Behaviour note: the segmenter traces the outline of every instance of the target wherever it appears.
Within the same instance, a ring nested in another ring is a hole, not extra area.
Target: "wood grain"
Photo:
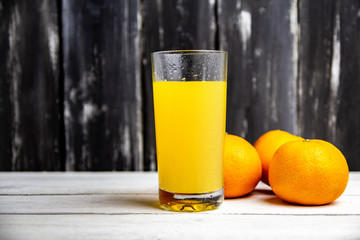
[[[117,2],[111,1],[77,1],[63,0],[62,13],[64,54],[65,108],[66,156],[66,170],[143,170],[142,104],[140,66],[140,24],[139,1],[130,0]]]
[[[350,169],[360,169],[359,152],[360,140],[357,136],[360,132],[359,124],[360,104],[359,98],[357,93],[360,88],[359,76],[360,56],[359,39],[360,35],[359,31],[360,27],[359,19],[360,5],[358,1],[314,1],[300,0],[299,5],[299,24],[300,28],[299,51],[298,109],[299,113],[298,125],[299,134],[306,138],[315,138],[327,140],[336,145],[343,153],[347,159]]]
[[[360,7],[360,1],[339,1],[339,8],[338,16],[339,20],[339,28],[340,61],[340,71],[339,82],[334,82],[333,85],[338,86],[337,90],[337,94],[334,94],[333,100],[337,105],[336,112],[330,117],[334,118],[334,128],[331,130],[335,132],[335,139],[334,143],[341,149],[348,161],[349,167],[351,169],[360,169],[360,98],[359,94],[360,86]]]
[[[299,117],[298,122],[299,134],[305,138],[315,138],[334,141],[336,138],[333,131],[336,127],[332,117],[337,110],[337,106],[336,102],[337,96],[337,86],[332,86],[331,83],[339,82],[339,64],[340,56],[338,52],[339,48],[339,15],[336,1],[314,1],[301,0],[299,3],[299,27],[300,31],[299,42],[299,68],[298,91],[298,105]]]
[[[26,196],[1,196],[0,203],[0,215],[3,214],[163,214],[174,214],[170,212],[163,213],[159,206],[157,194],[147,195],[149,194],[141,194],[138,190],[137,194],[116,194],[108,195],[104,194],[82,195],[72,195]],[[266,194],[262,191],[256,192],[242,199],[226,200],[216,214],[252,215],[256,214],[261,215],[276,215],[280,214],[295,215],[360,215],[360,209],[359,196],[343,196],[332,204],[318,207],[295,206],[284,202],[279,199],[273,194]]]
[[[0,239],[7,239],[62,239],[69,236],[73,239],[105,239],[194,238],[202,238],[217,239],[224,237],[232,239],[240,236],[245,239],[256,239],[260,238],[275,239],[357,239],[360,233],[360,172],[351,172],[348,186],[344,194],[332,204],[314,207],[294,205],[283,202],[274,195],[268,186],[260,183],[252,193],[241,198],[225,200],[218,210],[198,213],[178,213],[166,211],[159,209],[157,191],[157,174],[153,172],[115,172],[47,173],[27,173],[14,172],[10,173],[0,173]]]
[[[40,172],[7,172],[9,173],[2,172],[0,175],[0,195],[49,195],[53,194],[62,195],[75,195],[114,194],[134,194],[139,193],[147,195],[156,195],[158,191],[158,175],[154,172],[64,172]]]
[[[298,216],[278,215],[274,216],[224,215],[207,216],[194,214],[164,215],[79,215],[11,215],[1,216],[0,226],[3,230],[0,235],[3,239],[14,240],[26,239],[35,240],[40,238],[67,239],[70,235],[72,239],[92,239],[96,240],[109,239],[189,239],[193,238],[200,239],[217,239],[221,238],[234,239],[238,237],[249,239],[292,239],[296,238],[303,239],[356,239],[360,232],[359,228],[360,222],[358,216],[333,216],[329,217],[317,216]]]
[[[62,138],[62,121],[61,94],[59,74],[60,70],[59,53],[59,38],[58,7],[55,1],[37,0],[35,1],[0,1],[0,122],[0,170],[64,170],[64,164]]]
[[[89,195],[102,194],[106,195],[117,194],[127,194],[132,195],[138,193],[145,195],[157,195],[158,191],[158,176],[156,172],[123,172],[40,172],[0,172],[0,195],[51,195]],[[342,196],[360,196],[358,189],[360,185],[360,172],[351,172],[348,185]],[[257,189],[267,193],[271,194],[269,186],[259,181]]]
[[[68,214],[72,213],[83,214],[143,214],[148,213],[155,214],[173,214],[175,213],[160,210],[158,205],[157,182],[157,173],[144,173],[140,172],[134,173],[123,172],[119,173],[47,173],[43,174],[31,173],[0,173],[0,214]],[[360,173],[351,173],[349,183],[346,190],[342,196],[332,204],[317,207],[293,205],[283,202],[273,194],[269,186],[260,182],[255,191],[245,197],[225,200],[220,209],[214,212],[221,214],[251,214],[274,215],[278,214],[299,215],[360,215],[360,203],[359,199]]]
[[[249,0],[145,0],[104,1],[36,0],[30,2],[18,0],[10,1],[0,0],[0,171],[17,170],[140,170],[152,171],[156,169],[155,131],[154,127],[150,54],[154,51],[176,49],[220,49],[229,51],[227,115],[227,131],[245,138],[252,143],[262,134],[271,129],[281,129],[309,138],[317,138],[329,141],[338,147],[344,154],[351,170],[360,170],[360,98],[358,93],[360,89],[360,2],[356,0],[292,0],[288,1],[266,0],[253,1]]]
[[[218,4],[218,17],[220,49],[229,51],[228,88],[227,111],[227,132],[239,135],[252,142],[268,130],[279,128],[292,133],[296,133],[297,109],[296,92],[297,70],[297,1],[234,1],[221,0]]]

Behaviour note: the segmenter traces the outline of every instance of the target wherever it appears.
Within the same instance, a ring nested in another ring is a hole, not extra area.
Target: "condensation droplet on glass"
[[[185,81],[187,79],[184,77],[180,80]]]

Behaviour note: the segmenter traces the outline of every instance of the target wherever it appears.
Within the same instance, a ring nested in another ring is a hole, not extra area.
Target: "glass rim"
[[[223,54],[227,55],[228,53],[227,51],[219,50],[166,50],[164,51],[158,51],[150,53],[153,55],[156,54],[162,55],[163,54],[197,54],[214,53]]]

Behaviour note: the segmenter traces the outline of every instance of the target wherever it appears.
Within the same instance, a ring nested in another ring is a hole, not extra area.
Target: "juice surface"
[[[177,193],[204,193],[214,191],[223,188],[223,147],[225,131],[226,99],[226,81],[159,81],[153,83],[156,138],[157,154],[159,178],[159,187],[165,191]]]

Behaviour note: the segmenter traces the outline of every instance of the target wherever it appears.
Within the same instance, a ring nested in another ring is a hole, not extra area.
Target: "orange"
[[[274,193],[280,198],[288,202],[303,205],[321,205],[330,203],[339,198],[344,191],[347,185],[349,176],[349,171],[346,159],[340,151],[332,144],[321,140],[305,140],[286,143],[279,148],[274,155],[269,168],[269,179],[270,185]]]
[[[270,162],[274,154],[279,147],[285,143],[292,141],[303,140],[305,140],[303,138],[296,136],[284,131],[280,130],[273,130],[264,134],[255,142],[254,146],[255,148],[258,152],[261,159],[262,167],[262,176],[261,181],[269,185],[268,176],[268,171]]]
[[[256,186],[260,180],[262,174],[261,163],[260,157],[254,147],[248,142],[244,139],[240,137],[228,134],[225,135],[224,156],[224,178],[225,198],[233,198],[242,196],[251,192]]]

